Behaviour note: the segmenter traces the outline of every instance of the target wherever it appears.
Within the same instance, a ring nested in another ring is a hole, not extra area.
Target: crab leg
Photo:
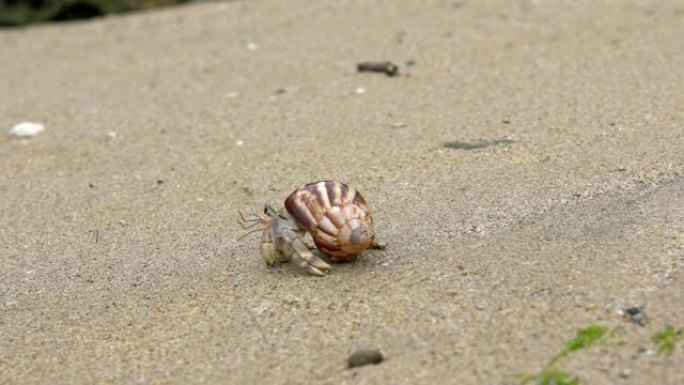
[[[319,276],[323,276],[331,269],[330,265],[317,256],[312,253],[294,231],[285,228],[282,232],[283,239],[293,247],[295,254],[301,261],[300,265],[307,268],[310,273]]]
[[[376,242],[374,239],[369,246],[369,249],[384,250],[389,246],[389,243],[383,242],[384,243]]]

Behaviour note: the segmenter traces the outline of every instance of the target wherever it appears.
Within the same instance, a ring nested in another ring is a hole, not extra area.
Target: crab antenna
[[[250,229],[257,225],[262,223],[263,222],[263,218],[255,214],[251,214],[249,215],[256,217],[252,219],[247,219],[243,213],[239,210],[238,211],[239,217],[237,221],[243,229]]]
[[[241,240],[251,234],[255,232],[261,231],[262,230],[261,228],[257,228],[249,231],[237,238],[237,240]]]

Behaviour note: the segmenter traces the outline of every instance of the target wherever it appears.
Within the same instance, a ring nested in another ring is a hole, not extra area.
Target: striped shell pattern
[[[373,223],[369,208],[363,197],[354,189],[342,183],[327,180],[307,184],[295,190],[285,201],[285,208],[300,225],[311,234],[318,249],[329,256],[334,260],[348,260],[353,258],[364,250],[372,243],[374,236]]]

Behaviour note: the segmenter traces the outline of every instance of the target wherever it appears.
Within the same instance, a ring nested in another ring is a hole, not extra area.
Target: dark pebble
[[[631,307],[624,310],[625,317],[629,319],[633,323],[640,326],[645,326],[646,322],[646,316],[642,308],[638,307]]]
[[[383,361],[382,353],[377,350],[369,349],[361,349],[363,350],[358,350],[351,355],[348,360],[348,365],[350,368],[362,366],[369,364],[378,364]]]

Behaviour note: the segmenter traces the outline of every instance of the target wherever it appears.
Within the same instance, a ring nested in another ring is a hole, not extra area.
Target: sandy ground
[[[209,3],[78,23],[0,31],[0,127],[26,120],[46,123],[45,132],[27,141],[0,135],[0,384],[178,383],[183,384],[516,384],[515,373],[536,373],[580,329],[595,324],[610,327],[612,339],[579,351],[558,362],[558,368],[578,376],[583,384],[684,384],[684,342],[670,354],[655,354],[651,336],[669,325],[684,326],[684,7],[680,1],[386,1],[319,2],[276,1]],[[391,243],[389,250],[367,252],[355,263],[337,264],[327,278],[311,277],[290,264],[267,269],[258,253],[258,234],[240,240],[235,210],[259,212],[265,202],[279,205],[297,185],[324,178],[346,181],[361,191],[373,209],[379,238]],[[388,58],[401,66],[402,77],[355,73],[357,61]],[[358,348],[379,348],[387,359],[378,365],[346,370],[346,358]],[[446,141],[470,142],[479,140],[505,142],[473,150],[445,148]],[[644,327],[626,320],[619,311],[639,305],[647,316]]]

